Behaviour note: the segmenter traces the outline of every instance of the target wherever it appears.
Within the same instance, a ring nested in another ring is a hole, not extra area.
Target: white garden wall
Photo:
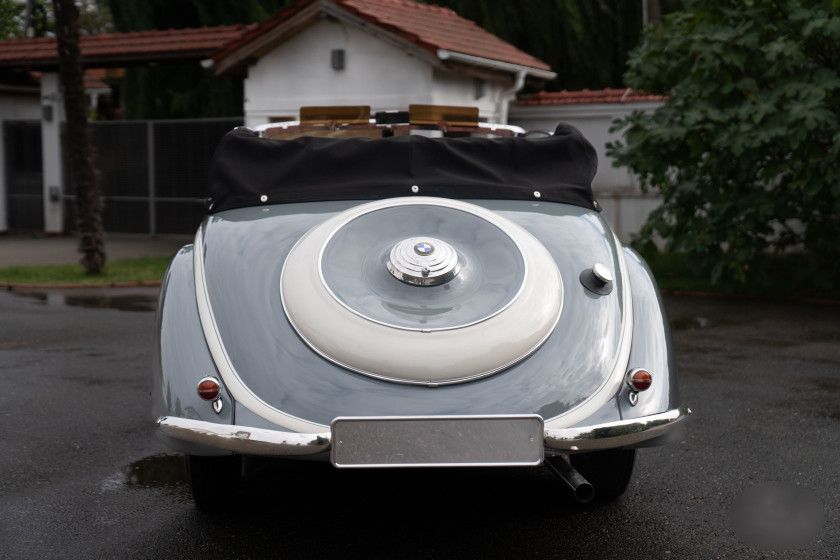
[[[658,196],[642,193],[634,176],[627,168],[613,166],[613,160],[606,155],[606,144],[620,139],[620,134],[610,132],[613,120],[626,116],[636,110],[653,112],[662,103],[646,101],[622,103],[593,103],[546,105],[511,105],[509,123],[531,130],[553,131],[558,123],[565,122],[579,129],[593,145],[598,155],[599,167],[593,182],[593,190],[603,209],[603,215],[622,240],[626,242],[641,228],[650,212],[660,204]]]

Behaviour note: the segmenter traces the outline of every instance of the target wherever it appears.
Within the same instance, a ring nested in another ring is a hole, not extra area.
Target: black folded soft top
[[[597,168],[597,156],[592,146],[576,128],[561,123],[553,136],[540,137],[454,138],[432,138],[416,135],[409,135],[380,138],[342,138],[302,137],[290,140],[264,138],[245,128],[234,129],[222,139],[211,166],[209,213],[243,207],[270,204],[335,200],[367,200],[416,195],[460,199],[538,200],[565,203],[600,211],[593,197],[591,182]]]

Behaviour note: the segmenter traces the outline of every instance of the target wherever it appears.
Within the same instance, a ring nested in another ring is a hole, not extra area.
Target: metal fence
[[[91,123],[103,202],[103,226],[109,232],[156,234],[179,234],[194,232],[203,217],[205,200],[208,194],[208,172],[213,153],[223,135],[243,122],[242,118],[141,121],[103,121]],[[40,127],[38,121],[5,122],[7,154],[8,216],[10,229],[43,230],[43,194],[41,184]],[[75,193],[68,166],[65,160],[64,230],[75,231]],[[24,151],[27,157],[17,157]]]

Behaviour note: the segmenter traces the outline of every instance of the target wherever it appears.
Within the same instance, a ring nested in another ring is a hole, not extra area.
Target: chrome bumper
[[[592,451],[622,447],[633,447],[668,434],[683,420],[691,414],[691,410],[685,406],[665,412],[634,419],[582,427],[555,429],[546,429],[544,440],[545,447],[562,451]]]
[[[316,454],[330,450],[331,432],[316,434],[305,434],[235,425],[226,425],[203,421],[169,416],[164,416],[157,420],[158,430],[166,436],[189,443],[216,449],[226,450],[242,454],[270,456],[295,456]]]
[[[313,455],[331,450],[331,432],[304,434],[234,425],[224,425],[204,421],[168,416],[164,416],[157,420],[158,430],[166,436],[192,444],[249,455],[276,456],[292,456]],[[667,434],[692,412],[687,407],[681,407],[670,411],[635,419],[583,427],[555,429],[548,428],[544,430],[544,446],[554,450],[575,452],[634,446]]]

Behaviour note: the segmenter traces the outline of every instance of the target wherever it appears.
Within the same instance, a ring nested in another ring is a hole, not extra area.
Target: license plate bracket
[[[338,417],[331,424],[332,445],[331,458],[334,465],[339,468],[494,466],[533,466],[543,463],[544,421],[539,415],[501,415],[497,416]]]

